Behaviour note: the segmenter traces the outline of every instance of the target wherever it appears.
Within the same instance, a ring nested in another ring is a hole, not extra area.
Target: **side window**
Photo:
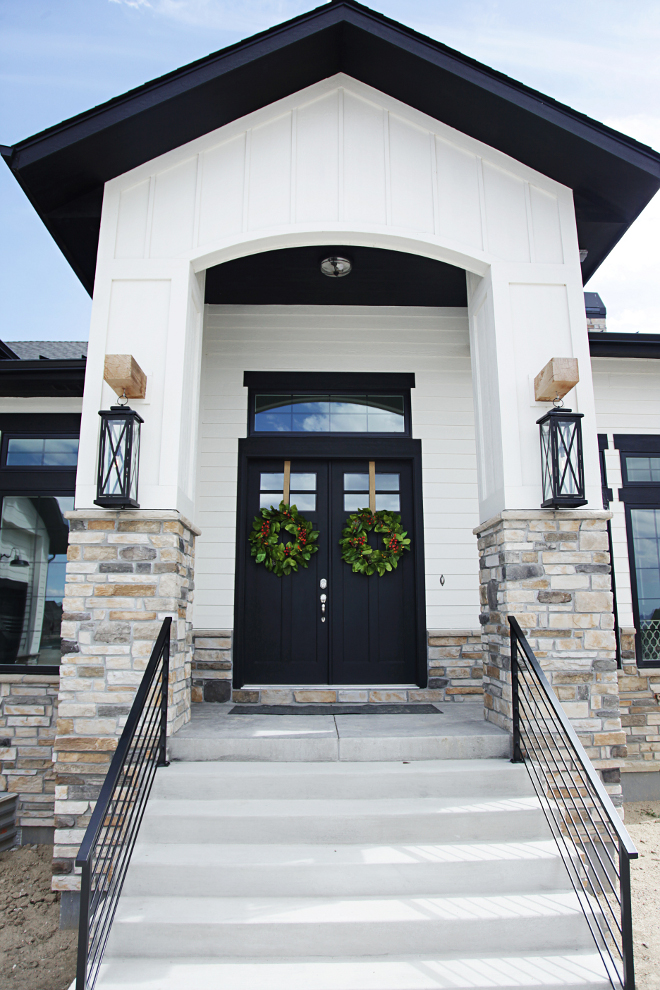
[[[21,435],[17,436],[9,434],[5,436],[3,445],[2,466],[8,468],[75,468],[77,464],[78,452],[78,437],[52,437]]]

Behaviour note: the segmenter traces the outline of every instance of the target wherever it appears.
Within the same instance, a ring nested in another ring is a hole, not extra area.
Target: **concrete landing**
[[[483,719],[483,704],[443,705],[442,713],[432,714],[251,716],[229,714],[232,704],[197,704],[192,706],[192,719],[169,740],[169,759],[175,761],[333,762],[338,761],[373,762],[384,761],[506,758],[510,756],[510,736],[505,732]]]

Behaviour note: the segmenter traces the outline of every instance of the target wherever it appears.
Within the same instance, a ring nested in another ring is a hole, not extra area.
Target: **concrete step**
[[[483,955],[445,956],[437,953],[419,956],[399,955],[343,958],[339,957],[261,960],[167,957],[160,960],[145,956],[122,960],[110,959],[103,965],[97,986],[106,990],[466,990],[537,990],[541,986],[555,990],[611,990],[599,955],[595,951],[588,953]]]
[[[471,952],[477,944],[481,953],[578,952],[593,947],[593,940],[574,892],[564,890],[557,892],[446,897],[428,896],[267,898],[223,897],[122,897],[114,922],[109,953],[125,957],[150,955],[155,958],[197,955],[272,958],[281,956],[419,954],[431,953],[440,946],[450,946],[455,953]]]
[[[148,844],[141,841],[135,848],[124,892],[131,897],[158,896],[162,891],[175,890],[182,896],[221,896],[266,897],[313,896],[322,890],[325,896],[410,895],[464,895],[556,891],[566,883],[566,872],[553,840],[531,842],[495,842],[435,845],[236,845]]]
[[[97,990],[409,990],[555,987],[570,990],[605,990],[609,985],[590,932],[524,767],[501,760],[425,760],[410,762],[387,760],[376,762],[298,760],[294,765],[263,762],[177,764],[158,771],[117,912]]]
[[[468,704],[454,705],[448,704],[437,714],[413,715],[230,715],[230,706],[193,705],[193,718],[168,741],[169,760],[191,762],[199,761],[324,762],[348,761],[367,762],[418,760],[499,759],[510,756],[510,738],[508,733],[483,719],[483,705]]]
[[[479,841],[487,836],[494,841],[503,841],[514,836],[518,840],[526,841],[547,838],[547,826],[536,796],[491,798],[431,798],[351,800],[214,800],[202,801],[150,800],[140,831],[141,842],[168,843],[177,835],[192,843],[261,843],[265,844],[302,843],[431,843]]]
[[[166,771],[157,774],[152,794],[154,799],[202,800],[251,799],[258,793],[260,799],[352,799],[391,798],[396,787],[396,798],[469,797],[478,794],[482,797],[506,795],[510,797],[529,794],[529,782],[526,774],[521,776],[518,767],[505,760],[432,760],[415,762],[353,763],[225,763],[221,762],[173,763]]]

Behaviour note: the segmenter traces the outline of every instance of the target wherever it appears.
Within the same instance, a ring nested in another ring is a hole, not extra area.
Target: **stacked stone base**
[[[621,726],[607,529],[608,511],[572,510],[508,510],[476,528],[480,556],[481,618],[486,656],[484,662],[485,717],[504,728],[511,730],[511,661],[508,616],[515,615],[594,765],[599,769],[614,801],[621,803],[620,768],[626,756],[626,735]]]
[[[59,675],[41,675],[35,666],[33,674],[0,674],[0,793],[17,794],[16,824],[20,830],[19,836],[22,843],[47,843],[53,841],[55,788],[55,775],[52,759],[58,704]]]
[[[247,688],[234,689],[232,685],[232,632],[228,630],[198,629],[193,632],[192,702],[229,702],[265,704],[356,703],[454,702],[479,701],[483,692],[483,656],[480,629],[428,630],[428,682],[426,688],[373,686],[356,689],[346,688],[295,686]]]

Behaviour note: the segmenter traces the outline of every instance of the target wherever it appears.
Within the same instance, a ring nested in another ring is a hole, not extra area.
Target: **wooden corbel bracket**
[[[145,398],[147,381],[147,377],[131,354],[113,354],[105,356],[104,369],[104,379],[116,393],[120,397],[125,394],[127,398]]]
[[[550,360],[534,380],[535,400],[546,402],[561,399],[579,382],[578,360],[574,358],[555,358]]]

